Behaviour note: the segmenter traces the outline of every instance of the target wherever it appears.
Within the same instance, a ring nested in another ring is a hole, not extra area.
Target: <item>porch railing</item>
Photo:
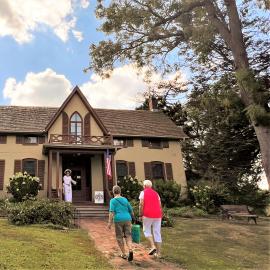
[[[113,143],[113,141],[112,136],[89,136],[73,135],[53,134],[50,135],[49,143],[56,144],[72,144],[77,145],[75,144],[88,145],[112,145]]]

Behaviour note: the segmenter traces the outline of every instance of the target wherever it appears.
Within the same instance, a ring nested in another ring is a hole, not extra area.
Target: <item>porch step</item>
[[[79,205],[74,205],[75,207],[75,218],[85,218],[94,217],[107,218],[108,216],[109,211],[108,210],[108,206],[104,205],[85,205],[81,204]]]

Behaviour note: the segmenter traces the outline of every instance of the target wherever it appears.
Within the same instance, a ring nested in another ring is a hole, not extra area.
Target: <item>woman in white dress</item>
[[[63,183],[63,188],[65,200],[67,202],[72,202],[72,182],[75,186],[77,182],[72,179],[71,175],[71,171],[70,169],[66,169],[64,172]]]

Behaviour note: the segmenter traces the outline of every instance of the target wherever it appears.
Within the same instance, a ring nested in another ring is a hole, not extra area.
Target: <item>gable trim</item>
[[[45,131],[49,132],[48,131],[54,123],[64,109],[68,103],[72,98],[75,94],[78,94],[84,104],[88,110],[92,115],[95,120],[105,135],[109,135],[109,133],[105,126],[95,111],[89,103],[77,85],[75,88],[73,90],[58,110],[50,121],[47,125],[45,129]]]

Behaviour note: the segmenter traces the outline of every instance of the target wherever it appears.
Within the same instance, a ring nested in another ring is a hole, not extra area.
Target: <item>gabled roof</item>
[[[133,137],[154,137],[178,139],[188,137],[183,131],[182,128],[178,127],[165,115],[161,112],[142,111],[130,110],[95,109],[94,110],[103,123],[108,131],[114,136]],[[44,133],[47,125],[53,119],[55,114],[59,111],[59,108],[45,107],[35,107],[13,106],[0,106],[0,133]]]
[[[45,132],[45,128],[47,123],[52,119],[57,109],[49,107],[41,107],[19,106],[0,106],[0,132],[5,133],[40,133]]]
[[[85,97],[82,93],[78,86],[75,86],[75,87],[73,90],[61,106],[50,121],[49,122],[46,127],[45,130],[48,131],[53,124],[60,115],[69,102],[75,94],[78,94],[84,104],[94,118],[97,123],[103,132],[103,133],[107,134],[109,133],[108,131],[98,116],[95,111],[91,106]]]
[[[44,107],[9,106],[0,106],[0,133],[22,133],[35,134],[46,133],[53,124],[57,118],[74,95],[78,94],[84,104],[88,109],[104,133],[120,137],[152,137],[174,139],[186,138],[188,137],[183,131],[181,127],[177,127],[164,113],[140,110],[125,110],[103,109],[93,109],[77,86],[76,86],[60,108]]]

